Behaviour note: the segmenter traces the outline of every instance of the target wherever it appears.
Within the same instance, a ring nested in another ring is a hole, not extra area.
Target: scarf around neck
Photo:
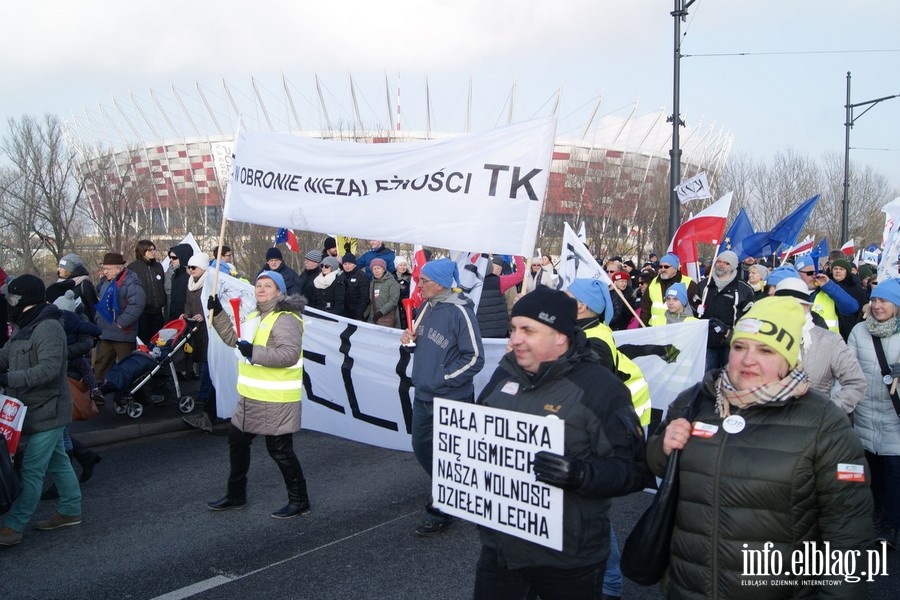
[[[327,274],[321,273],[317,276],[315,278],[313,282],[315,288],[320,289],[326,289],[332,285],[339,273],[335,271],[332,271]]]
[[[794,397],[800,397],[808,391],[809,385],[809,378],[799,364],[780,380],[747,390],[737,390],[728,377],[727,368],[722,370],[717,386],[716,412],[723,419],[731,415],[731,406],[741,409],[756,405],[762,405],[777,402],[782,402]]]
[[[195,291],[202,288],[204,284],[208,271],[203,271],[201,276],[196,280],[192,277],[189,278],[188,283],[188,291]]]
[[[900,330],[900,317],[896,316],[882,322],[877,321],[872,315],[868,315],[865,321],[867,331],[874,337],[882,338],[891,336],[899,330]]]

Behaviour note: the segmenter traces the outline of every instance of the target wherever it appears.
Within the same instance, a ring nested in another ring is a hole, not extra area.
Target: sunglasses
[[[321,265],[320,269],[331,269],[331,267],[327,265]]]
[[[195,270],[199,268],[195,266],[194,266],[189,266],[188,265],[187,270]]]
[[[659,264],[659,269],[664,270],[662,269],[667,269],[674,268],[670,265],[667,265],[661,264],[660,266]]]
[[[178,257],[173,255],[170,255],[169,258],[171,260],[178,260]]]
[[[815,273],[814,269],[809,271],[799,271],[799,273],[805,275],[809,276],[813,276]]]

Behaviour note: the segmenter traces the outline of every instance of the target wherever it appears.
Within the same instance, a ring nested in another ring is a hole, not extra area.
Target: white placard
[[[563,490],[536,481],[532,469],[534,454],[540,451],[564,454],[564,420],[435,398],[434,412],[432,494],[435,507],[449,514],[501,532],[561,551],[563,528]]]

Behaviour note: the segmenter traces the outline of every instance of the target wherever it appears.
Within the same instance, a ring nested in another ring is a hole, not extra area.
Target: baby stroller
[[[184,414],[192,412],[195,406],[194,397],[187,395],[182,397],[174,362],[177,352],[185,346],[197,330],[197,324],[189,324],[185,319],[179,318],[166,323],[160,331],[152,337],[148,346],[136,351],[112,367],[106,374],[106,381],[100,388],[105,393],[115,391],[115,411],[119,414],[126,414],[132,418],[140,417],[144,409],[144,403],[159,405],[169,400],[177,401],[179,410]]]

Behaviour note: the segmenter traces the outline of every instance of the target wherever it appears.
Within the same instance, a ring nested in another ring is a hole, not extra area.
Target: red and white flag
[[[815,240],[813,236],[807,236],[804,240],[793,246],[779,256],[782,263],[792,256],[802,255],[811,252],[815,244]]]
[[[415,309],[422,305],[423,299],[418,283],[422,267],[426,262],[426,256],[422,245],[414,245],[413,266],[411,273],[410,293],[409,296],[414,302]]]
[[[733,193],[728,191],[724,196],[696,215],[685,221],[677,230],[668,248],[668,252],[675,252],[683,265],[698,261],[697,243],[719,244],[723,237]]]
[[[853,238],[849,239],[844,245],[842,245],[840,249],[843,254],[847,256],[853,256],[855,252],[855,242]]]

